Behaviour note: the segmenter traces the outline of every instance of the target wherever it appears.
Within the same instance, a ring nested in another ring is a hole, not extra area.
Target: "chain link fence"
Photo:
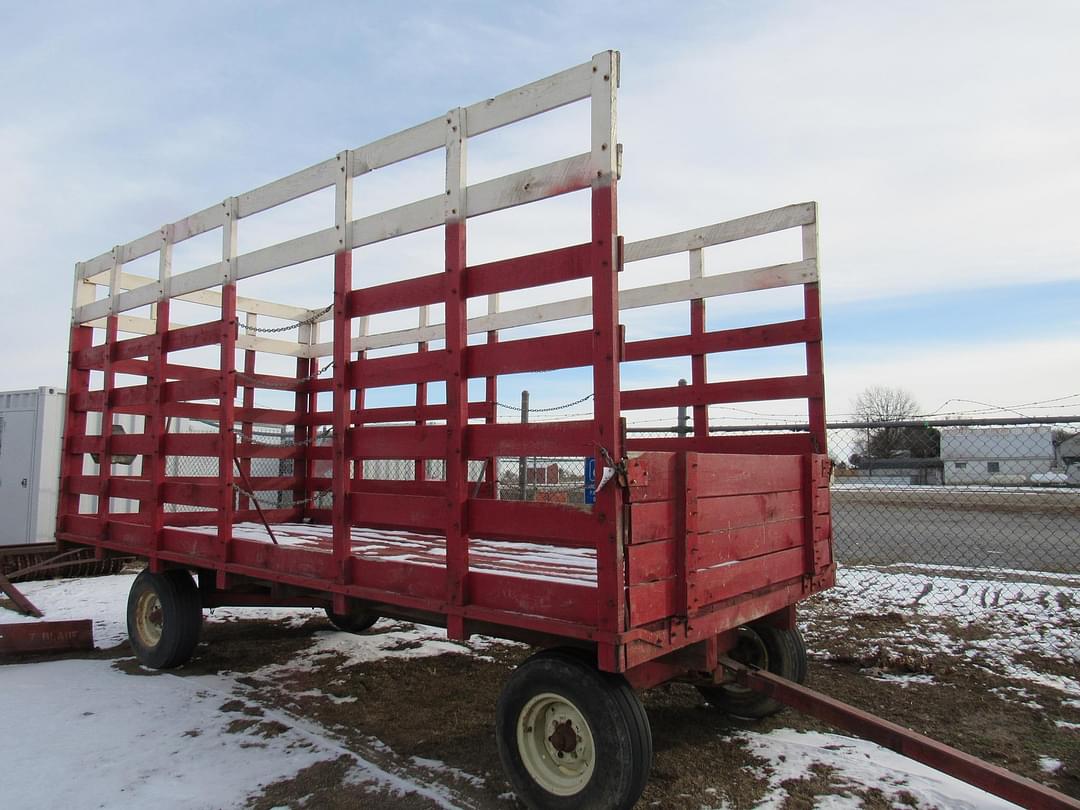
[[[835,554],[839,566],[837,587],[807,604],[807,615],[819,618],[832,635],[893,619],[901,623],[892,629],[879,628],[881,645],[894,644],[899,628],[920,643],[913,646],[926,655],[952,654],[1001,662],[1002,653],[1011,661],[1019,654],[1044,661],[1080,662],[1080,419],[1021,419],[831,423],[828,430],[829,454],[833,461],[832,511]],[[801,429],[791,424],[712,428],[715,435],[749,434]],[[685,430],[675,426],[667,430],[630,428],[631,436],[677,436]]]

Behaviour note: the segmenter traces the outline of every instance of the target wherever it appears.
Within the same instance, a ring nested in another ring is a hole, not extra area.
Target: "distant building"
[[[1032,476],[1040,476],[1055,470],[1055,452],[1051,427],[1034,427],[960,428],[942,428],[941,433],[941,456],[945,484],[983,484],[1016,485],[1033,482]]]
[[[1060,470],[1066,473],[1068,483],[1080,486],[1080,433],[1062,441],[1055,447],[1056,463]]]

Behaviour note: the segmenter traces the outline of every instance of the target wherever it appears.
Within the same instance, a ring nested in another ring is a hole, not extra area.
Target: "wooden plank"
[[[471,536],[487,539],[507,539],[573,548],[595,548],[602,533],[596,518],[589,512],[566,505],[534,502],[508,501],[471,498],[468,504],[469,532]]]
[[[597,611],[597,593],[594,587],[547,580],[508,576],[483,572],[471,572],[468,576],[470,603],[481,607],[506,611],[510,613],[540,616],[555,620],[595,626]]]
[[[624,261],[628,263],[744,239],[801,226],[814,222],[816,217],[815,204],[808,202],[788,206],[705,227],[629,243],[624,246]]]
[[[708,605],[785,582],[803,575],[806,565],[804,550],[800,546],[737,562],[733,562],[696,572],[690,601],[692,609],[700,609]]]
[[[589,61],[470,106],[466,108],[467,134],[472,136],[590,97],[593,62]]]
[[[445,295],[445,273],[437,273],[394,282],[366,287],[351,291],[347,297],[347,316],[351,318],[413,308],[441,302]]]
[[[810,434],[802,433],[774,434],[755,433],[744,435],[729,435],[725,434],[702,437],[695,436],[681,437],[675,436],[660,438],[629,438],[627,444],[628,450],[642,452],[671,451],[691,451],[711,453],[748,454],[804,454],[812,451]]]
[[[15,587],[3,573],[0,573],[0,591],[6,595],[14,605],[16,610],[21,613],[27,615],[40,618],[43,614],[19,589]]]
[[[633,502],[672,500],[675,496],[676,488],[675,454],[670,452],[646,452],[630,458],[627,467],[627,476],[629,491],[629,500]]]
[[[550,456],[585,456],[595,451],[593,423],[585,421],[569,421],[560,423],[549,423],[470,425],[466,431],[466,445],[468,458],[482,458],[525,455]]]
[[[625,346],[624,361],[638,361],[701,354],[708,354],[801,343],[821,339],[821,319],[804,319],[795,321],[708,332],[699,335],[688,335],[627,342]]]
[[[591,158],[590,154],[582,154],[469,186],[467,197],[467,213],[469,218],[525,204],[539,200],[589,188],[592,180]]]
[[[674,537],[676,505],[674,500],[652,500],[641,502],[634,501],[630,506],[630,544],[648,543]]]
[[[338,168],[336,160],[331,158],[241,194],[237,198],[238,216],[242,218],[277,206],[330,186],[335,184]]]
[[[584,331],[470,346],[467,350],[467,374],[471,378],[592,366],[592,329]]]
[[[652,542],[635,544],[627,549],[628,567],[628,582],[631,586],[675,577],[678,566],[676,542],[669,539]]]
[[[446,362],[445,351],[415,352],[385,357],[370,358],[364,357],[348,363],[347,385],[354,388],[366,388],[402,385],[444,379]]]
[[[446,497],[362,492],[353,492],[350,499],[350,519],[354,525],[379,526],[401,529],[443,530],[446,519]]]
[[[349,459],[370,459],[445,458],[448,427],[439,425],[411,426],[386,426],[353,428],[349,430],[347,452]]]
[[[780,492],[801,489],[803,481],[803,472],[800,458],[796,456],[778,455],[747,455],[697,454],[698,459],[699,479],[702,497]]]
[[[521,289],[558,283],[588,277],[591,273],[590,257],[591,253],[591,243],[567,247],[470,266],[468,270],[466,287],[470,297],[476,297]]]
[[[625,410],[629,410],[688,405],[792,399],[800,399],[818,395],[823,391],[823,379],[819,376],[798,375],[792,376],[710,383],[703,386],[677,386],[627,391],[622,391],[622,405]]]
[[[698,506],[698,532],[721,531],[799,518],[803,516],[802,494],[800,490],[765,492],[757,494],[699,498]]]
[[[693,537],[690,546],[689,562],[693,569],[706,569],[729,562],[754,558],[759,556],[802,546],[804,542],[804,518],[796,517],[764,524],[745,526],[728,530],[704,532]]]

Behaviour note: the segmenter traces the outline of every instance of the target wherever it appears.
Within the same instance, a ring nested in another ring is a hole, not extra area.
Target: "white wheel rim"
[[[532,698],[520,712],[517,725],[517,745],[523,764],[533,780],[545,790],[559,796],[570,796],[579,792],[589,783],[595,767],[595,749],[590,727],[582,714],[575,705],[564,697],[553,693],[543,693]]]
[[[136,628],[140,641],[150,648],[155,646],[161,641],[163,620],[161,602],[157,595],[151,591],[144,591],[139,597],[136,606],[135,614],[136,620]]]

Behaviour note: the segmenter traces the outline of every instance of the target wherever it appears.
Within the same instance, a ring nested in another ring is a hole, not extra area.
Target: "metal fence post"
[[[527,457],[522,455],[519,459],[519,500],[525,501],[527,492],[526,487],[527,482],[526,477]],[[529,398],[529,391],[523,390],[521,394],[521,424],[528,424]]]

